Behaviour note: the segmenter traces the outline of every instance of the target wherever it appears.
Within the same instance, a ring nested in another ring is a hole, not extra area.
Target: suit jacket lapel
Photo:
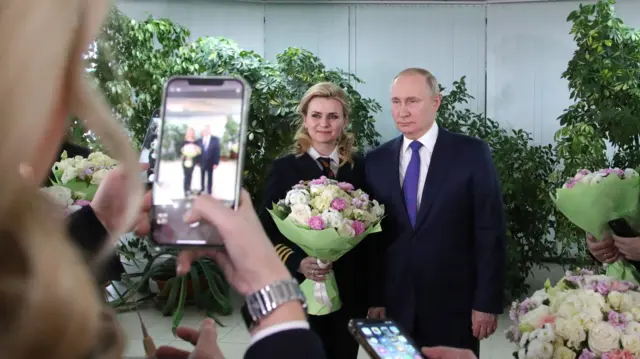
[[[393,170],[387,171],[387,172],[392,178],[387,179],[385,182],[394,184],[392,186],[393,202],[395,212],[401,214],[398,218],[409,228],[412,228],[408,215],[404,198],[404,195],[400,181],[400,158],[403,140],[403,136],[400,136],[395,139],[392,145],[392,150],[390,154],[391,158],[386,159],[393,165]]]
[[[442,185],[447,177],[447,168],[450,164],[448,155],[450,150],[449,145],[450,134],[445,129],[440,128],[431,158],[425,184],[423,191],[419,209],[416,220],[416,229],[425,222]]]

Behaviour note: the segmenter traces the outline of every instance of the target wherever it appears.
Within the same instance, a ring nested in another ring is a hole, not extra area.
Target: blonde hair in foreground
[[[102,359],[121,358],[123,351],[122,339],[113,316],[105,307],[91,275],[90,269],[79,250],[70,242],[62,212],[39,193],[38,183],[27,183],[18,172],[19,164],[35,157],[38,145],[35,140],[43,137],[58,106],[61,92],[67,97],[70,112],[86,121],[87,127],[97,134],[111,155],[123,164],[128,173],[136,173],[139,165],[129,142],[103,99],[85,76],[82,55],[98,29],[110,6],[105,0],[66,0],[45,1],[31,0],[5,0],[0,5],[0,116],[0,166],[5,169],[0,186],[0,328],[0,345],[3,357],[14,359],[40,358],[57,359]],[[111,233],[112,240],[93,265],[100,265],[104,257],[113,251],[116,239],[130,226],[141,203],[142,187],[133,174],[127,181],[126,192],[129,199],[120,228]],[[61,81],[67,85],[61,89]]]
[[[342,88],[331,82],[323,82],[314,85],[307,90],[303,96],[298,106],[298,110],[300,117],[300,123],[294,138],[294,152],[298,157],[307,152],[312,145],[312,140],[307,130],[304,125],[304,119],[307,115],[309,104],[312,100],[319,97],[337,100],[341,105],[343,112],[343,117],[346,125],[350,110],[348,97],[346,93]],[[347,163],[353,164],[352,156],[355,151],[354,142],[354,136],[344,128],[343,129],[337,140],[337,145],[340,162],[340,167]]]

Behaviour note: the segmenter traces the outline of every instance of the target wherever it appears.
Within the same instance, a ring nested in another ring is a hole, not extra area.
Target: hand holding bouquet
[[[547,279],[544,289],[539,290],[530,297],[521,302],[517,301],[512,304],[510,315],[513,324],[505,333],[508,340],[516,345],[515,359],[633,359],[640,358],[640,293],[637,285],[629,282],[621,281],[602,275],[594,275],[590,271],[578,270],[567,274],[554,288]]]
[[[191,143],[187,143],[182,147],[181,152],[181,153],[184,158],[184,166],[188,168],[194,167],[193,166],[193,159],[202,153],[200,147],[195,144]]]
[[[623,170],[615,168],[592,172],[585,170],[581,170],[558,190],[553,198],[556,206],[572,223],[595,236],[597,240],[602,240],[604,232],[609,231],[608,222],[617,219],[622,218],[634,223],[640,216],[640,176],[634,169]],[[624,260],[620,260],[607,266],[607,274],[617,279],[632,281],[637,284],[640,277],[636,269]]]
[[[99,185],[108,172],[117,166],[117,161],[100,152],[96,152],[92,153],[86,158],[79,156],[72,158],[68,158],[66,151],[62,153],[61,160],[53,165],[53,172],[56,179],[55,185],[68,188],[73,192],[74,196],[90,201],[93,199]]]
[[[354,247],[369,234],[381,231],[380,221],[384,215],[384,207],[361,190],[357,190],[350,184],[329,179],[324,176],[318,179],[297,184],[269,211],[278,228],[283,235],[304,250],[307,255],[315,257],[326,263],[336,261]],[[309,313],[315,315],[328,314],[342,308],[334,275],[331,272],[323,283],[306,280],[300,285],[307,299]]]

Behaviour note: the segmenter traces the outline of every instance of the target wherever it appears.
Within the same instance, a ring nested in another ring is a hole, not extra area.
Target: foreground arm
[[[279,257],[294,277],[301,283],[305,278],[298,270],[301,262],[307,255],[297,246],[280,233],[268,210],[272,208],[272,204],[276,203],[284,197],[289,189],[286,185],[287,181],[281,176],[287,173],[287,169],[279,166],[274,161],[267,178],[263,204],[258,210],[260,220],[268,237],[274,245],[276,251]]]
[[[473,187],[474,238],[476,261],[477,284],[473,304],[473,310],[484,313],[500,314],[503,310],[503,296],[505,276],[506,252],[506,229],[502,197],[498,175],[493,162],[489,147],[483,141],[480,155],[472,175]]]

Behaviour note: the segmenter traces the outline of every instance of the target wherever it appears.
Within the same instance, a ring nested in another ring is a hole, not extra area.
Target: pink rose
[[[364,223],[360,221],[356,220],[355,219],[352,223],[352,228],[353,228],[355,232],[355,236],[357,236],[363,233],[365,230],[366,229]]]
[[[347,206],[347,203],[345,199],[341,198],[336,198],[332,200],[331,205],[330,205],[332,209],[339,211],[343,211]]]
[[[354,190],[354,186],[352,184],[345,182],[339,182],[338,185],[338,187],[345,191],[352,191]]]
[[[556,320],[556,317],[553,315],[547,315],[541,318],[540,322],[537,327],[540,328],[541,328],[546,324],[554,324]]]
[[[630,351],[626,350],[618,349],[614,349],[616,350],[610,351],[608,352],[603,354],[602,359],[636,359],[636,358]]]
[[[627,292],[630,288],[629,284],[626,283],[621,281],[613,280],[610,285],[612,291],[623,292]]]
[[[323,219],[319,216],[313,216],[308,220],[308,224],[312,230],[320,230],[324,229],[324,223]]]

